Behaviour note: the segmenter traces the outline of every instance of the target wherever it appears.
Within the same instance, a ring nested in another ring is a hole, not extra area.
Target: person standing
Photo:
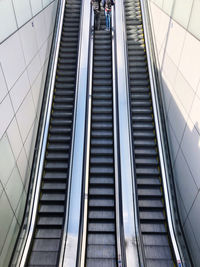
[[[102,0],[91,0],[91,3],[93,7],[94,13],[94,17],[95,21],[94,26],[95,26],[95,30],[100,30],[100,18],[101,6],[100,1]]]
[[[105,11],[106,23],[106,30],[109,31],[110,31],[110,27],[111,13],[111,6],[114,5],[114,1],[112,0],[103,0],[103,4],[102,2]]]

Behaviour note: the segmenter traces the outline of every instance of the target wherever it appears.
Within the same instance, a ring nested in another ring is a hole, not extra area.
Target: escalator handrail
[[[114,159],[115,193],[115,202],[116,224],[116,235],[117,255],[117,259],[118,267],[126,266],[125,263],[125,254],[123,248],[123,233],[122,222],[122,209],[121,188],[120,157],[119,158],[120,153],[120,149],[119,147],[120,143],[119,136],[119,123],[118,100],[118,96],[117,73],[117,65],[116,42],[116,19],[115,4],[112,8],[112,44],[112,74],[113,96],[113,117],[114,151]]]
[[[86,128],[85,145],[85,157],[84,164],[83,185],[83,189],[82,187],[83,193],[82,214],[82,218],[80,227],[79,242],[80,246],[79,247],[80,252],[79,253],[80,257],[77,262],[80,262],[80,266],[83,267],[85,266],[86,243],[87,241],[87,228],[88,204],[89,182],[89,170],[90,150],[91,124],[92,96],[92,82],[93,74],[92,76],[93,68],[93,58],[94,36],[94,13],[95,12],[91,11],[90,26],[89,24],[90,29],[89,48],[89,57],[88,80],[87,101],[87,113],[86,118],[87,124]],[[92,6],[90,8],[92,11]]]
[[[44,118],[41,130],[41,137],[39,143],[38,153],[35,170],[33,187],[32,190],[32,194],[30,202],[30,207],[28,216],[27,229],[21,250],[20,251],[16,266],[24,267],[26,263],[30,245],[33,236],[36,219],[39,199],[41,182],[43,170],[47,140],[48,136],[48,132],[50,120],[51,111],[53,98],[55,78],[56,76],[57,63],[58,59],[59,47],[61,36],[63,20],[65,4],[66,0],[60,0],[60,3],[57,5],[61,8],[59,10],[57,24],[58,26],[55,32],[55,40],[54,38],[55,49],[53,49],[52,61],[49,63],[51,64],[50,69],[50,77],[48,86],[47,91],[47,99],[44,112]]]
[[[148,10],[148,5],[147,1],[141,0],[141,5],[144,33],[146,50],[150,83],[152,97],[152,101],[153,111],[155,122],[156,134],[158,146],[161,170],[164,195],[166,210],[167,219],[169,231],[170,236],[173,248],[177,266],[184,266],[183,256],[181,250],[179,242],[177,238],[174,215],[173,212],[171,192],[169,180],[169,175],[168,171],[164,145],[164,139],[161,126],[161,117],[157,92],[156,87],[157,86],[155,72],[153,65],[155,61],[153,52],[154,47],[153,47],[149,15]]]

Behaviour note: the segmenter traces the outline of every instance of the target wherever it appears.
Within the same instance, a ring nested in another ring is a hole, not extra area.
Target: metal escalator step
[[[105,165],[108,165],[113,164],[113,158],[111,157],[96,157],[98,156],[94,157],[90,159],[90,163],[92,164],[103,165],[101,164]]]
[[[91,232],[99,232],[97,233],[101,232],[106,233],[106,232],[110,233],[114,233],[115,231],[115,224],[113,223],[104,223],[101,221],[98,223],[89,223],[88,226],[88,231]]]
[[[146,177],[145,178],[143,177],[138,178],[140,177],[138,177],[137,181],[137,185],[140,186],[147,186],[145,187],[150,186],[150,187],[152,186],[156,186],[160,187],[161,186],[161,182],[159,178],[159,177],[150,178]]]
[[[112,74],[110,73],[104,73],[106,74],[102,73],[94,73],[93,78],[94,79],[100,79],[102,82],[102,78],[104,80],[110,79],[109,80],[112,78]]]
[[[164,221],[166,219],[164,213],[161,211],[157,211],[149,209],[150,210],[144,211],[140,211],[140,220],[143,221]]]
[[[151,188],[147,187],[147,188],[140,189],[139,187],[138,192],[138,196],[141,197],[149,197],[151,196],[156,198],[157,196],[157,198],[160,197],[158,198],[162,197],[162,190],[161,192],[160,188]]]
[[[114,267],[118,266],[116,264],[116,260],[114,259],[99,259],[87,258],[86,262],[86,266],[89,267]]]
[[[151,131],[145,132],[140,131],[136,132],[137,131],[133,132],[133,137],[136,138],[141,138],[144,139],[142,138],[154,139],[155,137],[155,133]]]
[[[138,94],[140,93],[145,94],[150,94],[149,87],[148,86],[146,87],[139,86],[135,86],[131,88],[131,93]]]
[[[93,115],[92,116],[92,121],[95,122],[103,122],[101,121],[106,122],[111,122],[112,124],[112,115],[110,114],[105,115],[103,114],[97,114],[99,115],[95,114]]]
[[[96,66],[94,72],[95,73],[111,73],[112,69],[111,70],[112,66],[110,65],[111,66],[105,65],[107,66]]]
[[[135,157],[135,162],[138,167],[143,166],[148,166],[146,167],[151,166],[153,167],[158,166],[158,162],[157,158],[147,157],[138,157],[138,154],[136,158]]]
[[[55,103],[53,105],[53,109],[59,111],[60,110],[64,111],[68,111],[67,112],[72,110],[73,108],[73,106],[68,104],[69,105],[65,104]]]
[[[65,152],[69,151],[70,147],[68,144],[56,143],[49,143],[47,147],[48,151],[55,152],[57,151],[62,153],[63,151],[67,151]]]
[[[99,147],[104,146],[108,147],[113,146],[113,141],[110,137],[110,139],[106,138],[107,139],[100,138],[102,139],[94,139],[96,140],[92,139],[91,141],[91,145],[93,145],[94,147],[101,146]]]
[[[54,190],[55,191],[62,191],[60,190],[65,191],[66,189],[66,183],[63,181],[62,183],[56,182],[46,182],[46,181],[42,184],[42,188],[41,186],[43,193],[46,189],[46,191],[48,190],[49,192]]]
[[[162,267],[160,266],[165,267],[174,267],[174,263],[173,260],[159,259],[160,260],[156,259],[157,260],[153,259],[146,259],[146,266],[149,267]]]
[[[68,96],[69,97],[63,97],[55,96],[54,101],[54,103],[58,103],[61,104],[59,103],[63,104],[62,103],[66,104],[67,103],[72,104],[73,102],[73,98]]]
[[[113,136],[112,132],[104,130],[96,130],[98,131],[93,130],[91,135],[92,135],[93,138],[111,138]],[[94,152],[95,154],[95,151]]]
[[[94,186],[95,185],[106,185],[104,186],[110,185],[114,185],[114,178],[112,177],[104,177],[106,176],[100,177],[94,177],[90,176],[90,184]]]
[[[115,245],[115,236],[112,234],[100,234],[94,233],[92,234],[88,234],[87,244],[88,243],[90,245]]]
[[[47,239],[51,238],[54,239],[52,238],[58,239],[56,238],[61,238],[61,233],[63,232],[59,229],[38,229],[37,228],[35,237],[38,238],[43,239],[47,238],[45,239],[49,240]]]
[[[49,240],[45,239],[34,239],[33,246],[33,251],[38,251],[42,252],[40,251],[53,252],[58,251],[60,243],[60,239],[47,239]]]
[[[52,161],[58,161],[62,160],[64,161],[69,158],[69,154],[67,153],[60,153],[50,152],[46,155],[46,159]]]
[[[89,213],[88,218],[90,219],[94,219],[98,220],[98,219],[103,220],[107,219],[106,220],[112,219],[111,220],[115,219],[115,215],[114,211],[107,211],[103,210],[105,211],[99,210],[100,211],[95,210],[91,211],[93,210],[89,211]]]
[[[102,167],[103,166],[99,166],[97,167],[90,167],[90,175],[98,175],[96,174],[101,175],[109,175],[113,176],[114,174],[113,167],[106,166]]]
[[[112,108],[108,106],[104,106],[104,109],[101,105],[99,106],[95,106],[93,109],[93,114],[110,114],[112,112]]]
[[[62,120],[64,118],[68,119],[71,123],[72,122],[71,120],[73,116],[72,112],[67,112],[53,111],[52,114],[52,118],[55,119],[59,119],[57,120],[61,119]],[[60,95],[62,95],[61,93]],[[63,95],[64,97],[64,94]]]
[[[143,77],[144,79],[139,80],[135,79],[131,79],[129,85],[130,83],[131,88],[132,87],[138,86],[136,87],[140,86],[145,87],[145,86],[149,86],[149,80],[148,80]]]
[[[147,148],[149,149],[139,148],[137,147],[135,150],[135,154],[137,158],[137,156],[139,157],[143,156],[145,157],[149,156],[150,157],[157,157],[158,153],[155,149],[151,149]]]
[[[59,144],[62,143],[69,143],[71,141],[71,137],[69,136],[65,136],[53,134],[49,136],[49,140],[50,142],[59,143]]]
[[[138,146],[142,146],[155,147],[156,145],[156,143],[154,139],[152,140],[147,140],[145,139],[141,140],[143,139],[138,140],[140,139],[135,139],[134,142],[135,147]]]
[[[68,165],[65,161],[64,163],[62,162],[47,162],[45,165],[45,170],[49,171],[51,170],[55,171],[53,170],[63,170],[67,171],[68,167]]]
[[[90,199],[89,202],[89,207],[97,207],[106,208],[110,208],[114,207],[114,200],[112,199]]]
[[[146,56],[145,56],[144,52],[142,53],[138,54],[140,53],[134,54],[136,55],[129,56],[130,66],[137,68],[138,66],[138,68],[142,67],[145,68],[142,72],[146,71],[145,72],[147,71],[146,67],[147,68]]]
[[[141,115],[134,115],[132,116],[132,120],[136,123],[150,123],[148,124],[152,123],[151,124],[153,123],[153,119],[151,115],[150,117],[150,114],[144,114],[143,116]]]
[[[63,127],[65,126],[61,127],[53,127],[49,129],[49,133],[52,134],[60,134],[63,135],[61,134],[66,135],[71,134],[72,129],[71,128]]]
[[[153,157],[157,156],[157,152],[158,153],[155,149],[148,148],[144,149],[145,148],[138,148],[138,146],[135,150],[135,154],[139,156],[139,155],[148,156],[155,156]]]
[[[156,246],[150,245],[152,246],[144,246],[145,255],[147,259],[156,259],[167,260],[171,260],[171,252],[169,246]]]
[[[90,199],[91,198],[97,198],[99,196],[104,196],[105,198],[108,197],[113,197],[114,195],[114,189],[112,188],[108,188],[104,187],[100,188],[96,187],[93,188],[92,186],[89,190]]]
[[[112,101],[110,100],[93,100],[93,105],[96,107],[101,106],[99,107],[106,106],[111,106],[112,105]]]
[[[152,107],[150,106],[132,106],[132,111],[134,115],[147,115],[152,114]]]
[[[102,245],[88,245],[87,248],[87,257],[89,258],[108,259],[115,258],[116,256],[116,250],[115,246],[107,245],[108,246]]]
[[[43,214],[48,213],[46,214],[53,213],[55,214],[62,213],[60,214],[64,213],[64,209],[63,205],[46,205],[42,204],[41,206],[40,204],[39,211],[39,212]]]
[[[147,123],[140,121],[141,122],[137,122],[133,121],[132,126],[133,129],[136,130],[146,131],[149,130],[153,131],[154,130],[154,126],[151,121],[149,124],[149,122],[145,122]]]
[[[167,231],[166,227],[164,223],[141,223],[141,230],[143,234],[147,234],[145,233],[151,234],[149,233],[154,234],[166,234],[167,232]]]
[[[62,90],[66,90],[67,89],[71,91],[73,89],[74,89],[75,84],[73,83],[60,82],[56,81],[55,86],[56,91],[58,89]],[[73,70],[75,68],[73,66],[68,68],[69,70]]]
[[[162,209],[164,208],[164,204],[162,200],[160,199],[151,199],[145,200],[147,199],[142,199],[140,200],[139,198],[139,206],[140,210],[148,208],[156,210],[157,209]]]
[[[41,252],[37,251],[39,252],[32,252],[30,256],[29,263],[28,267],[29,266],[56,266],[57,262],[58,253],[50,251],[52,252],[44,251],[46,252]]]
[[[37,222],[37,226],[40,227],[50,227],[54,226],[58,228],[61,227],[62,227],[63,223],[63,217],[58,217],[46,216],[48,217],[41,216],[43,217],[39,217]]]
[[[97,61],[95,62],[94,63],[94,67],[103,67],[107,69],[110,65],[111,68],[111,63],[108,61]],[[104,49],[109,49],[107,47]]]
[[[143,242],[145,246],[168,246],[168,240],[166,235],[154,235],[144,234],[142,238],[143,238]]]
[[[91,153],[95,155],[96,156],[100,155],[99,156],[103,155],[108,156],[110,155],[111,157],[113,154],[113,148],[111,147],[95,147],[93,148],[92,146],[91,151]],[[104,131],[103,131],[103,132],[107,133]]]
[[[93,99],[98,100],[110,100],[112,99],[112,95],[106,90],[105,92],[101,91],[102,93],[97,92],[93,93]],[[102,84],[100,80],[98,83],[101,87],[103,85],[103,81]],[[106,86],[109,84],[104,81]],[[96,85],[97,85],[97,83],[93,83]],[[99,90],[101,88],[100,86]]]
[[[41,197],[41,201],[50,202],[61,202],[65,200],[65,194],[60,194],[56,193],[58,194],[50,193],[43,193]]]
[[[151,101],[147,101],[137,100],[139,101],[135,100],[132,100],[131,102],[131,106],[137,107],[141,107],[139,108],[144,107],[151,107],[152,105]]]
[[[153,167],[155,168],[150,167],[152,168],[148,167],[150,168],[145,167],[147,168],[143,168],[139,167],[141,168],[136,168],[136,174],[139,176],[152,176],[150,177],[155,176],[159,176],[160,174],[160,172],[157,168]]]
[[[51,180],[49,181],[54,180],[64,180],[68,177],[67,176],[66,172],[62,173],[64,172],[58,172],[54,171],[52,172],[45,172],[44,176],[43,176],[45,180]]]
[[[105,130],[103,129],[108,130],[112,130],[113,128],[113,126],[111,122],[105,121],[104,122],[100,121],[96,121],[92,123],[92,129],[99,130],[97,129]]]

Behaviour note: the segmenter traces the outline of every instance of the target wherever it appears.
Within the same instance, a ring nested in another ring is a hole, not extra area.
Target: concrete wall
[[[8,266],[9,259],[17,236],[22,219],[27,193],[27,189],[29,182],[29,178],[34,150],[33,151],[36,136],[46,73],[52,36],[57,4],[57,0],[1,0],[0,3],[0,266],[4,267]]]
[[[166,116],[173,168],[182,223],[190,250],[196,267],[200,265],[200,196],[199,192],[200,188],[200,21],[199,17],[200,11],[200,0],[149,0],[154,28],[155,37],[160,66],[160,72],[162,77]]]

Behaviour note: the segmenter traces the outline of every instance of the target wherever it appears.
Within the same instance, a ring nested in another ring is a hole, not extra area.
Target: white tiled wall
[[[165,103],[166,119],[170,144],[170,149],[175,181],[177,191],[178,203],[184,230],[187,240],[194,262],[195,266],[200,266],[200,196],[199,192],[200,188],[200,42],[199,38],[200,34],[199,23],[200,0],[173,0],[169,1],[165,0],[149,0],[150,4],[153,25],[160,67],[160,72],[163,84],[162,88]]]
[[[0,3],[0,109],[0,267],[7,267],[9,262],[22,219],[27,192],[34,151],[34,146],[38,125],[48,61],[56,12],[57,0],[36,0],[32,1],[22,0],[1,0]],[[7,17],[9,17],[8,25],[5,28]],[[11,14],[15,14],[14,18]]]

